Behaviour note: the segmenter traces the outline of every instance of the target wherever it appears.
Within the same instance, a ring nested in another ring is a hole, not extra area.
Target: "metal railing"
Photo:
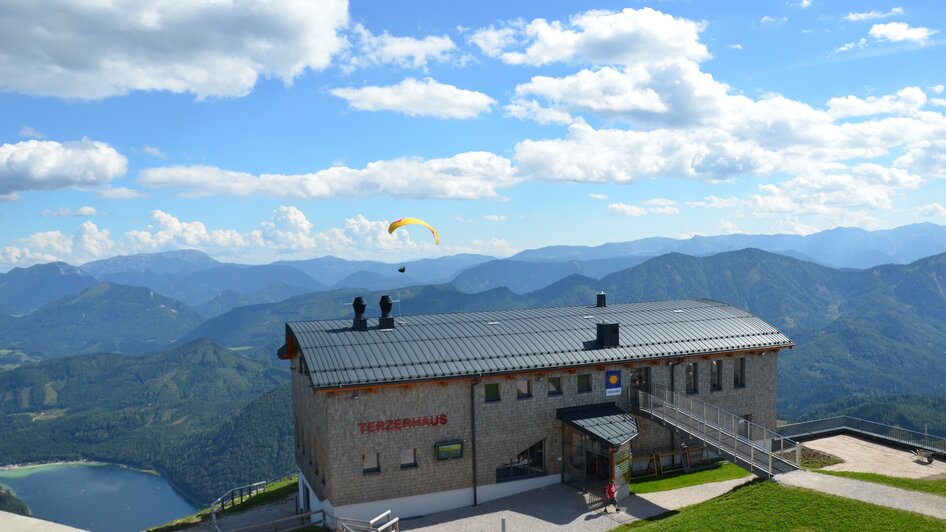
[[[215,532],[220,532],[217,522],[217,512],[225,510],[241,504],[253,496],[263,492],[269,485],[289,478],[296,474],[295,472],[290,472],[270,480],[262,481],[231,489],[225,494],[214,501],[211,505],[211,520],[212,526]]]
[[[399,532],[399,518],[392,516],[392,512],[389,510],[369,521],[365,521],[338,517],[336,519],[336,529],[348,532]]]
[[[326,513],[323,509],[314,511],[290,516],[263,523],[256,524],[241,528],[227,530],[229,532],[277,532],[281,530],[293,530],[310,525],[327,526]]]
[[[946,454],[946,437],[933,435],[849,416],[837,416],[829,418],[795,423],[780,426],[779,430],[781,434],[794,437],[806,437],[836,431],[850,431],[880,438],[905,445],[940,453]]]
[[[655,419],[680,430],[712,447],[717,448],[722,455],[729,455],[734,463],[752,472],[769,478],[776,474],[799,469],[801,448],[798,443],[764,427],[746,420],[739,416],[689,395],[658,386],[654,386],[648,390],[643,389],[638,391],[639,410]]]

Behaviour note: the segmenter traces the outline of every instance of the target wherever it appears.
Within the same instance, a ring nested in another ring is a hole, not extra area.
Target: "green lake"
[[[0,471],[0,484],[8,487],[29,506],[34,516],[59,523],[95,532],[121,532],[143,530],[196,512],[196,508],[174,490],[164,477],[111,464],[89,463],[67,463],[14,468]]]

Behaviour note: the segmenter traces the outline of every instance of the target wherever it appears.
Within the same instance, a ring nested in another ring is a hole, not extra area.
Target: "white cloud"
[[[496,222],[502,222],[506,221],[506,216],[502,215],[498,215],[492,214],[494,215],[487,215],[483,216],[483,219],[487,221]]]
[[[917,212],[920,216],[927,217],[946,217],[946,207],[937,202],[934,202],[929,204],[921,206],[917,208]]]
[[[829,114],[836,118],[843,118],[884,114],[910,114],[918,111],[927,103],[927,95],[918,87],[907,87],[893,94],[863,99],[852,95],[840,98],[833,98],[827,102]]]
[[[764,26],[767,25],[783,24],[788,21],[787,17],[774,17],[766,15],[760,18],[760,24]]]
[[[894,167],[902,169],[908,169],[925,176],[942,179],[946,179],[946,139],[946,135],[941,134],[938,140],[925,140],[917,142],[901,156],[894,161]]]
[[[727,220],[722,220],[720,223],[720,232],[724,234],[736,234],[740,233],[738,226],[732,222]]]
[[[800,8],[805,9],[809,8],[812,4],[812,0],[801,0],[796,6]]]
[[[97,214],[97,210],[91,206],[83,206],[77,209],[61,208],[55,210],[45,209],[41,212],[41,216],[54,217],[78,217],[93,216]]]
[[[869,42],[866,38],[862,38],[857,41],[846,43],[834,50],[832,53],[842,53],[850,51],[856,49],[863,49],[869,46]]]
[[[476,45],[483,53],[491,57],[500,57],[503,50],[516,42],[515,31],[512,27],[498,28],[492,26],[477,30],[472,34],[469,40],[472,44]]]
[[[704,24],[673,16],[648,8],[637,10],[629,8],[619,12],[599,10],[589,11],[573,16],[567,21],[548,21],[540,18],[524,24],[520,20],[508,23],[498,29],[492,27],[474,32],[474,42],[488,55],[501,58],[505,63],[537,66],[557,62],[609,65],[629,65],[662,57],[683,57],[697,61],[708,59],[710,55],[705,46],[699,42],[699,33],[704,29]]]
[[[298,1],[189,2],[174,0],[130,0],[119,2],[59,2],[53,7],[43,2],[22,2],[0,19],[0,90],[34,95],[86,99],[99,99],[140,90],[151,91],[190,92],[200,97],[232,97],[246,95],[261,77],[279,78],[288,84],[308,69],[323,70],[346,44],[337,31],[348,23],[346,0]]]
[[[744,203],[741,199],[733,197],[727,198],[722,198],[712,195],[706,197],[703,201],[697,201],[685,202],[689,206],[727,210],[736,208]]]
[[[768,168],[767,155],[754,141],[742,141],[723,131],[713,129],[633,131],[613,129],[596,130],[585,124],[570,125],[568,139],[528,140],[519,142],[515,148],[520,176],[537,180],[558,181],[631,183],[645,177],[671,176],[715,181],[728,179],[735,175],[762,172]]]
[[[869,32],[870,36],[880,41],[902,42],[905,41],[917,43],[922,45],[927,43],[930,37],[939,32],[925,27],[911,27],[907,23],[899,22],[892,22],[884,24],[876,24],[872,26]]]
[[[654,198],[643,203],[648,207],[648,212],[653,214],[670,215],[674,215],[679,214],[679,210],[676,206],[676,202],[672,200],[664,198]]]
[[[148,227],[128,231],[120,241],[111,240],[109,231],[87,221],[81,224],[71,236],[58,231],[39,232],[20,239],[0,250],[0,264],[23,265],[61,260],[75,264],[118,254],[127,254],[186,248],[202,250],[218,257],[269,262],[278,257],[293,258],[310,257],[314,254],[342,254],[350,257],[395,259],[420,253],[443,252],[450,253],[463,252],[461,247],[436,246],[427,229],[413,233],[407,228],[388,235],[389,220],[370,220],[361,214],[345,219],[343,225],[318,231],[301,210],[290,205],[279,207],[255,229],[245,232],[225,228],[211,229],[199,220],[186,221],[162,210],[152,210]],[[509,246],[494,241],[484,245],[497,249]]]
[[[743,50],[743,46],[741,44],[737,43],[727,45],[728,49],[729,48],[737,50]]]
[[[447,36],[428,36],[421,38],[392,36],[386,32],[380,35],[375,35],[358,23],[353,29],[358,38],[358,51],[352,53],[347,64],[349,69],[362,68],[372,65],[395,64],[403,68],[426,69],[429,62],[444,62],[451,59],[451,55],[456,49],[455,43]]]
[[[413,116],[429,116],[437,118],[468,119],[489,112],[496,101],[485,94],[475,91],[460,89],[453,85],[443,84],[429,78],[421,81],[411,78],[407,78],[397,84],[390,86],[369,86],[358,88],[339,88],[331,91],[333,95],[347,100],[352,108],[365,111],[393,111]]]
[[[850,12],[843,18],[848,21],[854,22],[870,20],[882,19],[897,15],[905,14],[903,8],[899,7],[895,7],[886,12],[880,12],[872,10],[867,12]]]
[[[201,221],[183,222],[169,213],[159,210],[153,210],[150,216],[151,222],[145,230],[133,230],[126,233],[125,237],[132,249],[141,250],[149,250],[190,248],[212,248],[229,247],[234,248],[245,247],[249,244],[244,237],[234,230],[215,230],[209,231]]]
[[[608,210],[610,214],[632,217],[644,216],[648,213],[644,208],[624,203],[613,203],[608,205]]]
[[[600,200],[604,200],[608,198],[609,197],[605,194],[595,193],[589,193],[588,196],[591,199]]]
[[[28,138],[41,140],[46,138],[46,135],[40,131],[32,127],[28,126],[22,126],[18,132],[18,136]]]
[[[167,157],[159,148],[150,146],[144,146],[141,151],[145,153],[154,157],[162,159],[166,159]]]
[[[931,104],[940,107],[946,107],[946,98],[931,98],[930,101]]]
[[[139,191],[125,187],[114,187],[101,190],[98,193],[99,197],[106,199],[115,199],[119,200],[130,199],[136,199],[145,197],[145,194]]]
[[[561,109],[545,107],[535,100],[515,99],[509,104],[504,107],[504,112],[508,116],[522,120],[532,120],[544,125],[550,124],[565,125],[573,123],[575,120],[569,113]]]
[[[112,241],[108,230],[98,228],[94,223],[87,221],[81,224],[70,237],[57,230],[35,233],[19,240],[13,245],[4,247],[0,254],[0,263],[12,265],[26,265],[56,261],[67,261],[75,264],[108,256],[116,249],[116,243]]]
[[[509,160],[488,152],[469,152],[442,159],[403,158],[370,163],[361,169],[338,166],[312,173],[299,175],[265,174],[256,175],[208,166],[175,166],[146,169],[141,172],[139,181],[143,186],[181,189],[187,197],[210,196],[224,194],[238,196],[256,195],[280,198],[321,198],[384,195],[406,198],[461,199],[502,199],[497,190],[519,183]]]
[[[516,95],[520,97],[532,95],[541,97],[556,104],[566,103],[570,109],[582,112],[591,112],[606,110],[610,113],[616,113],[640,111],[655,113],[668,112],[668,106],[662,100],[659,93],[647,85],[651,75],[642,68],[626,73],[610,67],[605,67],[595,71],[582,70],[575,74],[561,78],[555,78],[544,76],[534,76],[530,82],[516,86]]]
[[[936,94],[942,94],[946,88],[943,84],[939,84],[929,88],[931,91]]]
[[[68,187],[96,187],[105,185],[126,172],[127,159],[106,143],[84,139],[80,141],[62,143],[53,141],[30,140],[17,143],[0,145],[0,195],[14,195],[18,192],[33,190],[50,190]]]

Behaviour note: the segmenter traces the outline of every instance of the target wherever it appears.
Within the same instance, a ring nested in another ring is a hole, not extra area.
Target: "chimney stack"
[[[605,292],[602,291],[597,294],[596,303],[596,307],[606,307],[606,296]]]
[[[597,323],[597,344],[599,348],[616,347],[620,345],[619,332],[619,323]]]
[[[395,327],[394,318],[390,315],[393,307],[393,303],[389,295],[383,295],[380,300],[380,306],[382,314],[379,320],[379,329],[394,329]]]
[[[353,301],[352,306],[355,313],[352,326],[352,330],[359,331],[366,331],[368,327],[367,324],[367,319],[363,316],[367,306],[364,297],[358,296]]]

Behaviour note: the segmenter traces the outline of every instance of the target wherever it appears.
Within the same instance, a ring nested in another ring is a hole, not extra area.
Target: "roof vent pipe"
[[[359,331],[367,331],[367,319],[363,316],[367,306],[365,299],[359,295],[353,301],[352,306],[355,313],[352,326],[352,330]]]
[[[616,347],[620,345],[619,334],[619,323],[597,323],[597,344],[599,348]]]
[[[596,307],[606,307],[606,296],[605,292],[602,291],[597,294],[596,301]]]
[[[380,306],[382,314],[379,320],[379,329],[395,329],[394,319],[391,315],[391,311],[393,307],[393,302],[389,295],[383,295],[380,300]]]

